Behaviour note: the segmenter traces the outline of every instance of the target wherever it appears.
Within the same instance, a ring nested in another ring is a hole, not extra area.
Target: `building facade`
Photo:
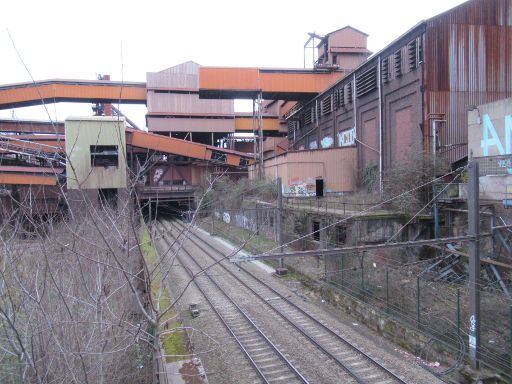
[[[356,148],[355,171],[359,178],[369,167],[378,169],[379,177],[396,162],[405,158],[411,151],[424,150],[432,152],[453,164],[465,161],[468,155],[467,108],[512,96],[512,0],[471,0],[440,15],[419,23],[359,66],[334,85],[287,116],[289,148],[296,151],[338,148],[343,152],[347,148]]]
[[[147,125],[150,132],[159,133],[174,137],[211,145],[216,145],[219,140],[235,132],[234,100],[211,100],[199,98],[199,64],[189,61],[159,72],[147,72]]]
[[[369,57],[372,53],[367,48],[367,34],[350,26],[346,26],[338,30],[329,33],[323,37],[318,45],[318,57],[317,66],[336,66],[343,71],[350,72]]]

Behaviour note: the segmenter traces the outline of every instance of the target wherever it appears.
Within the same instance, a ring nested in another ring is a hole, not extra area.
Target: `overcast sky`
[[[256,2],[219,0],[168,1],[70,1],[45,1],[3,0],[0,15],[0,84],[30,81],[30,77],[16,53],[7,31],[9,31],[26,65],[36,80],[55,78],[95,79],[98,73],[111,75],[111,80],[145,81],[146,72],[158,71],[191,59],[204,66],[241,66],[302,68],[303,64],[303,46],[308,37],[307,32],[322,34],[350,25],[368,34],[368,48],[374,52],[378,51],[419,22],[460,4],[463,0],[399,0],[377,1],[364,0],[346,1],[261,0]],[[68,115],[88,115],[92,112],[89,104],[62,104],[48,106],[52,119],[63,120]],[[40,106],[0,112],[0,117],[31,118],[46,119],[46,114]],[[121,108],[140,125],[144,125],[145,106]]]

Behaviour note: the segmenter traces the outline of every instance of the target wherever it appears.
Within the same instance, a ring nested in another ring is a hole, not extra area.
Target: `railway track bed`
[[[390,369],[389,364],[373,357],[369,352],[342,335],[337,329],[330,326],[321,315],[317,315],[290,298],[290,292],[283,292],[282,288],[277,289],[252,274],[250,270],[244,266],[237,268],[226,260],[229,250],[202,233],[187,227],[181,222],[162,221],[158,225],[161,236],[178,249],[179,261],[191,276],[196,275],[194,281],[217,316],[236,342],[262,382],[337,382],[377,384],[383,384],[423,382],[434,383],[440,381],[427,372],[418,367],[425,379],[412,380],[402,374],[402,367]],[[305,350],[287,349],[273,343],[272,340],[280,340],[282,345],[287,345],[285,334],[289,335],[290,343],[299,342]],[[309,365],[300,357],[294,357],[310,349],[313,360]],[[332,373],[325,380],[320,377],[316,365]],[[259,320],[264,312],[272,314],[274,321]],[[239,300],[241,295],[246,295],[245,300]],[[302,361],[299,366],[294,360]]]

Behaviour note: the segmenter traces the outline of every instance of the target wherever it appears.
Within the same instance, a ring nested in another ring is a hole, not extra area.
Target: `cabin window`
[[[91,161],[91,166],[96,167],[101,167],[118,166],[118,145],[90,145]]]

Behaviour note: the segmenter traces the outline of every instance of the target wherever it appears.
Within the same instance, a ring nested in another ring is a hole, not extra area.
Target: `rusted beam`
[[[20,141],[14,139],[8,140],[0,137],[0,148],[8,152],[10,148],[15,151],[22,151],[20,152],[28,151],[39,152],[48,154],[61,153],[65,152],[65,141],[52,141],[42,142],[26,140]]]
[[[43,102],[50,103],[66,101],[94,103],[112,103],[117,102],[122,103],[145,104],[147,96],[145,83],[126,82],[126,83],[107,81],[48,80],[31,83],[25,83],[0,86],[0,109],[7,109],[26,106],[39,105]]]
[[[251,158],[242,153],[188,141],[145,132],[133,129],[126,129],[126,143],[131,146],[139,148],[152,150],[164,153],[189,157],[197,160],[210,161],[214,160],[213,155],[215,152],[225,154],[225,164],[232,166],[240,166],[242,158]],[[39,152],[47,154],[65,153],[65,140],[54,135],[44,138],[40,136],[26,135],[17,136],[5,135],[0,135],[0,151],[6,152],[21,153],[27,152],[31,153],[35,152]]]
[[[212,155],[212,151],[202,144],[192,142],[144,132],[128,129],[127,130],[127,144],[133,146],[171,154],[189,157],[201,160],[210,160]]]
[[[329,71],[282,69],[237,68],[217,67],[201,67],[199,71],[199,92],[200,98],[224,98],[228,99],[241,98],[255,99],[261,91],[263,99],[297,100],[313,97],[343,77],[344,73],[340,71]]]
[[[251,115],[251,117],[245,116],[235,116],[235,131],[240,132],[253,132],[253,119]],[[279,131],[280,125],[279,119],[277,117],[273,117],[265,118],[265,116],[262,120],[263,125],[262,127],[263,131]]]
[[[53,124],[50,122],[33,121],[27,120],[20,121],[9,119],[0,119],[0,132],[19,133],[54,133],[63,134],[65,131],[64,127],[64,123],[60,122],[54,122]]]
[[[240,156],[228,153],[227,156],[226,160],[226,164],[233,166],[239,166],[240,164]]]
[[[27,174],[5,173],[0,173],[0,184],[21,185],[57,185],[57,180],[56,176],[36,175]]]

